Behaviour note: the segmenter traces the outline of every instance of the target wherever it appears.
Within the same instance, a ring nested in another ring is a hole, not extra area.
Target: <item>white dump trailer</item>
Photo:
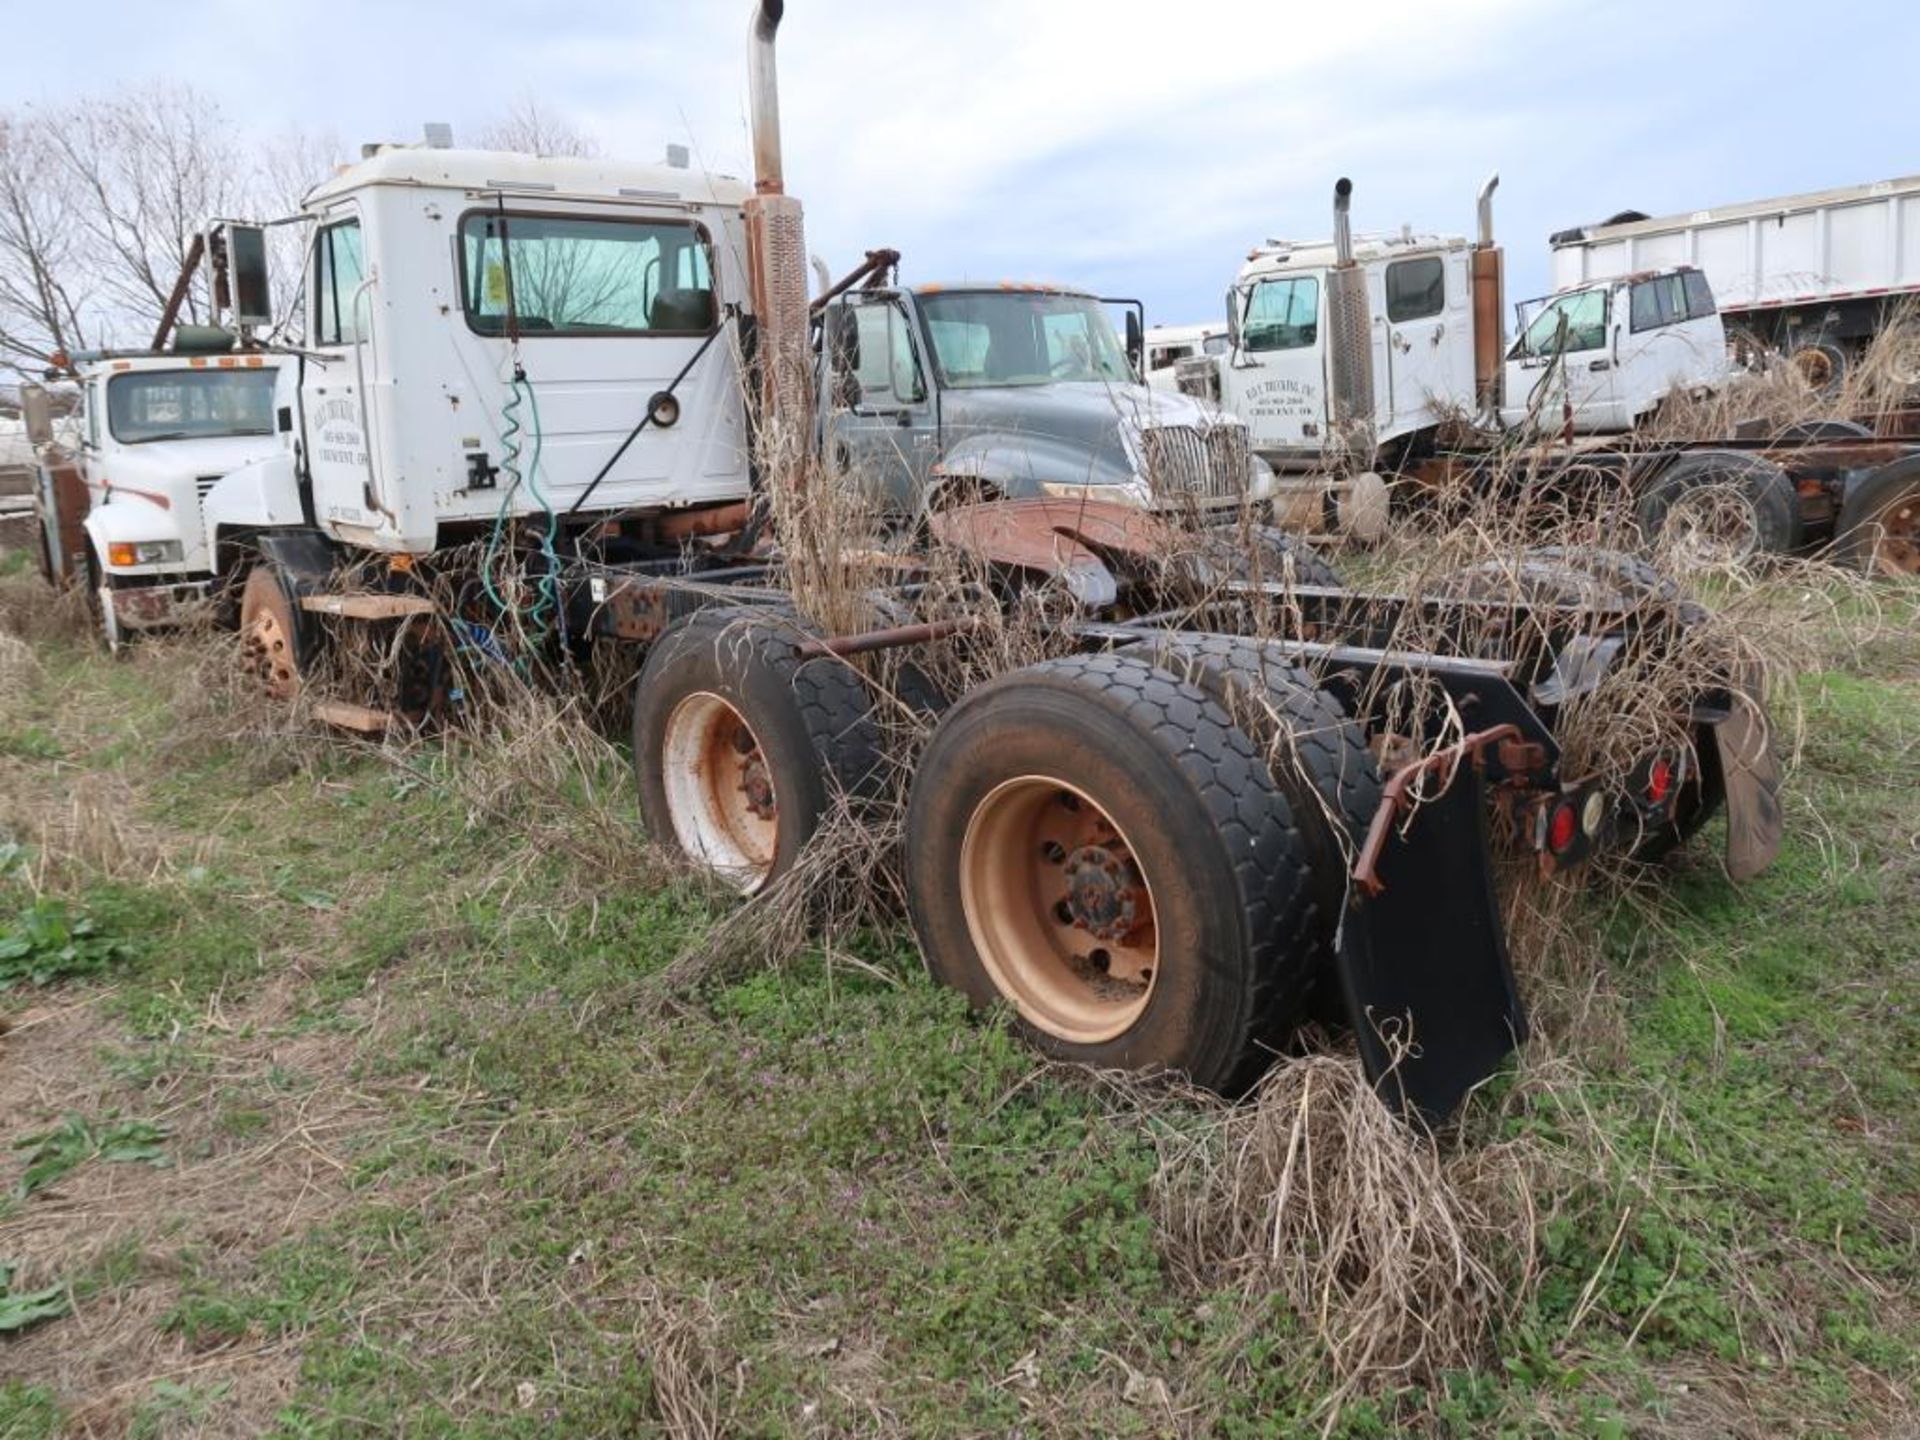
[[[1682,265],[1705,271],[1735,347],[1789,356],[1813,384],[1824,387],[1838,382],[1885,326],[1920,299],[1920,175],[1874,183],[1714,208],[1658,219],[1630,210],[1603,224],[1570,229],[1551,236],[1555,288]],[[1902,383],[1920,385],[1920,332],[1900,349],[1895,357]]]

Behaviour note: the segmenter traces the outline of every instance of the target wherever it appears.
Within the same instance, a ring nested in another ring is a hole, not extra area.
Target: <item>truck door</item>
[[[885,510],[914,514],[921,505],[938,441],[938,417],[932,391],[908,310],[898,294],[854,294],[830,306],[826,319],[827,385],[824,425],[828,457],[860,491]]]
[[[1456,335],[1454,310],[1465,294],[1450,296],[1444,256],[1428,254],[1390,262],[1384,270],[1384,318],[1388,334],[1389,408],[1382,437],[1431,427],[1452,405],[1471,404],[1471,394],[1456,394],[1452,357],[1456,346],[1466,344],[1470,355],[1471,334],[1463,325]],[[1452,288],[1456,293],[1464,289],[1457,282]]]
[[[1614,374],[1614,332],[1610,286],[1602,285],[1519,306],[1520,333],[1507,357],[1502,417],[1508,425],[1520,424],[1531,414],[1543,430],[1557,429],[1569,413],[1576,431],[1594,431],[1619,428]]]
[[[1652,411],[1670,392],[1685,394],[1717,383],[1725,369],[1725,339],[1705,276],[1697,271],[1680,271],[1639,281],[1628,287],[1628,322],[1621,340],[1616,379],[1619,421],[1624,429]]]
[[[383,518],[376,506],[372,427],[365,411],[365,391],[372,366],[370,334],[373,303],[367,282],[361,225],[356,215],[331,219],[316,231],[309,263],[311,320],[310,346],[318,358],[304,367],[301,385],[305,458],[312,481],[314,514],[323,527],[380,528]]]
[[[1260,280],[1248,291],[1235,292],[1235,301],[1240,307],[1238,346],[1225,358],[1223,397],[1227,407],[1248,425],[1253,449],[1263,454],[1319,455],[1327,440],[1327,385],[1322,304],[1324,287],[1318,274],[1300,274]]]

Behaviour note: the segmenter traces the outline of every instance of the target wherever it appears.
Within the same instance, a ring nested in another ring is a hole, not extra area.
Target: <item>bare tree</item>
[[[0,367],[26,375],[41,372],[56,352],[80,349],[91,343],[99,313],[80,220],[69,190],[57,180],[62,160],[52,120],[30,111],[0,115]]]
[[[482,128],[478,139],[482,148],[551,156],[596,157],[602,152],[599,142],[544,105],[530,93],[523,93],[505,113]]]
[[[183,267],[192,238],[211,217],[230,214],[240,205],[250,167],[223,125],[216,103],[185,86],[161,84],[77,104],[55,133],[107,301],[128,322],[154,323]],[[207,313],[203,286],[196,284],[190,291],[182,318],[199,321]]]

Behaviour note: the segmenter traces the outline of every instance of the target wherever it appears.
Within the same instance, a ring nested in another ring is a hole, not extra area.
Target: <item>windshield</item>
[[[1569,353],[1603,348],[1607,342],[1610,290],[1605,286],[1526,302],[1518,307],[1522,332],[1512,351],[1515,358],[1534,358],[1550,356],[1563,349]],[[1563,319],[1566,327],[1564,343],[1559,335]]]
[[[111,377],[107,389],[108,422],[113,438],[126,445],[164,440],[270,435],[273,430],[273,401],[276,371],[268,368],[133,372]]]
[[[1102,304],[1089,297],[1025,291],[939,293],[919,298],[942,383],[955,388],[982,388],[1080,381],[1132,383],[1135,378]]]

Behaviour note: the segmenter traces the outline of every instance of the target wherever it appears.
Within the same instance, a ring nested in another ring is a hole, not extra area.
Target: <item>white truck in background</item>
[[[1479,238],[1417,233],[1354,237],[1349,225],[1350,182],[1337,186],[1332,242],[1268,241],[1253,248],[1228,294],[1228,352],[1180,362],[1182,388],[1219,403],[1250,425],[1255,452],[1277,469],[1397,467],[1428,452],[1448,431],[1533,425],[1548,433],[1598,434],[1629,431],[1671,394],[1710,391],[1726,378],[1726,346],[1710,288],[1698,270],[1683,266],[1576,286],[1520,306],[1520,333],[1510,348],[1504,335],[1503,260],[1492,234],[1493,177],[1479,193]]]
[[[193,345],[167,353],[107,353],[75,360],[83,414],[77,446],[79,471],[89,501],[84,518],[86,580],[95,614],[109,646],[118,646],[133,632],[176,624],[211,595],[216,570],[202,505],[226,476],[279,453],[284,444],[276,425],[275,394],[281,356],[229,348],[234,337],[226,336],[206,353],[193,353]]]
[[[1835,389],[1890,320],[1913,317],[1906,308],[1920,302],[1920,176],[1719,207],[1659,219],[1628,210],[1601,224],[1564,230],[1551,236],[1554,284],[1573,287],[1678,264],[1696,266],[1708,278],[1737,353],[1750,362],[1770,352],[1786,356],[1815,388]],[[1913,324],[1893,353],[1894,381],[1905,386],[1920,385],[1920,324]]]
[[[1736,557],[1811,550],[1832,543],[1842,554],[1896,574],[1920,573],[1920,450],[1853,425],[1792,426],[1781,432],[1667,442],[1641,425],[1671,398],[1716,389],[1729,374],[1727,346],[1710,279],[1700,268],[1681,263],[1592,279],[1519,307],[1520,332],[1509,346],[1504,333],[1503,256],[1493,237],[1491,199],[1497,176],[1480,191],[1478,239],[1402,234],[1356,240],[1349,227],[1350,181],[1337,183],[1332,243],[1269,242],[1253,250],[1228,293],[1229,354],[1187,358],[1177,366],[1182,390],[1225,407],[1248,425],[1255,453],[1276,472],[1275,491],[1301,497],[1358,539],[1385,523],[1389,475],[1411,488],[1497,490],[1509,480],[1503,461],[1515,432],[1539,441],[1530,478],[1585,486],[1606,478],[1621,486],[1645,543]]]
[[[1145,344],[1144,378],[1150,387],[1169,392],[1178,392],[1178,362],[1199,355],[1221,355],[1226,353],[1229,344],[1226,326],[1223,322],[1215,321],[1206,324],[1150,326],[1146,331]]]

